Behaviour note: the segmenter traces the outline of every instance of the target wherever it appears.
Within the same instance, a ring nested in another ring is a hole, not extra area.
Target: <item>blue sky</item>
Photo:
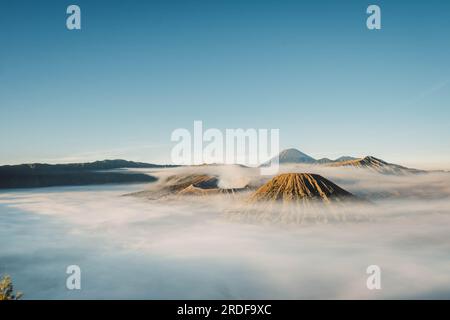
[[[170,161],[171,133],[176,128],[192,128],[194,120],[202,120],[206,128],[280,128],[281,147],[296,147],[314,157],[362,156],[370,154],[392,162],[423,167],[450,168],[450,1],[252,1],[248,0],[206,1],[17,1],[2,0],[0,14],[0,151],[0,163],[87,161],[106,158],[120,158],[161,163]],[[66,9],[69,4],[79,4],[82,12],[82,30],[70,31],[65,28]],[[378,4],[382,11],[382,30],[370,32],[366,27],[366,9],[369,4]]]

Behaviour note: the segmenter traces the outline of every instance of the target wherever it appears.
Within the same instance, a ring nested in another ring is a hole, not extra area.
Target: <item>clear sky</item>
[[[169,162],[172,144],[170,137],[172,130],[182,127],[192,129],[194,120],[202,120],[206,128],[280,128],[281,147],[295,147],[316,158],[326,157],[374,155],[387,161],[421,167],[450,169],[450,1],[310,1],[228,0],[94,1],[70,0],[38,1],[2,0],[0,4],[0,163],[89,161],[107,158],[119,158],[160,163]],[[82,15],[82,31],[66,30],[66,7],[71,4],[79,4]],[[371,31],[366,28],[366,9],[369,4],[378,4],[382,11],[382,30]]]

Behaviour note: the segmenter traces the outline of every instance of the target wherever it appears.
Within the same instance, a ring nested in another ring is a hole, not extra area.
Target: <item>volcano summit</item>
[[[257,190],[251,197],[251,202],[272,201],[291,202],[304,203],[314,201],[329,203],[333,201],[341,202],[346,200],[357,199],[354,195],[321,176],[316,174],[302,173],[288,173],[276,176]]]

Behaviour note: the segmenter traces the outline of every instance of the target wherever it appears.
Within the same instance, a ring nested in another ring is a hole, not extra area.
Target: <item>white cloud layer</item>
[[[25,298],[199,298],[252,298],[256,299],[341,298],[450,298],[450,192],[449,175],[441,173],[404,177],[385,176],[324,168],[320,174],[352,192],[371,198],[376,203],[369,211],[370,219],[357,222],[296,225],[250,223],[235,221],[225,213],[232,205],[229,199],[211,198],[151,201],[121,195],[142,189],[146,186],[118,186],[51,188],[4,192],[0,194],[0,273],[7,272],[13,276],[17,289],[25,292]],[[208,170],[219,171],[224,185],[231,187],[259,179],[254,171],[235,167]],[[82,290],[77,293],[65,290],[65,267],[77,263],[82,268]],[[366,267],[373,264],[380,265],[382,272],[382,291],[371,291],[366,288]],[[156,175],[167,175],[181,170],[160,170]],[[288,171],[305,169],[283,168]]]

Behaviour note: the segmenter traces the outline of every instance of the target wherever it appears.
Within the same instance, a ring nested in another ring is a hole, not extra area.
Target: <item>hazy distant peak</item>
[[[358,158],[350,156],[342,156],[334,160],[336,162],[346,161],[353,160],[357,160]]]
[[[329,163],[334,162],[334,161],[328,158],[320,158],[322,159],[318,159],[316,162],[319,164],[325,164]]]
[[[316,162],[316,160],[310,156],[294,148],[289,148],[291,149],[286,149],[280,152],[279,157],[279,162],[282,163],[312,163]]]

